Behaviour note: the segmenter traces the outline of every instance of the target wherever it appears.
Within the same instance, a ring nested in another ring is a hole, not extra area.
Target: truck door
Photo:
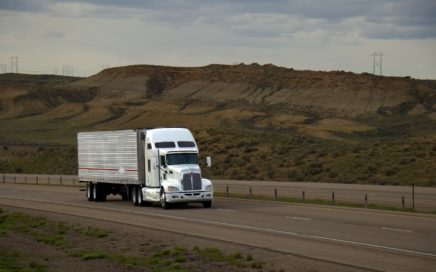
[[[156,150],[153,150],[152,144],[148,138],[146,141],[146,172],[147,186],[150,187],[158,187],[160,186],[159,181],[159,176],[158,178],[159,173],[157,166],[156,168],[157,162],[157,157]]]

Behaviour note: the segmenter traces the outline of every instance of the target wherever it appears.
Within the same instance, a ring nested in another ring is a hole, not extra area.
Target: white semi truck
[[[138,129],[111,131],[85,132],[78,133],[78,174],[80,182],[86,182],[86,196],[89,201],[105,201],[108,194],[121,195],[124,200],[131,200],[135,206],[151,205],[153,203],[160,203],[163,209],[168,209],[172,203],[202,203],[205,208],[211,207],[213,196],[213,187],[210,180],[202,178],[201,171],[198,162],[198,148],[191,132],[184,128],[159,128],[155,129]],[[210,166],[209,156],[206,163]]]

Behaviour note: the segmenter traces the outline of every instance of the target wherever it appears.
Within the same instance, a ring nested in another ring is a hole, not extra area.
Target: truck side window
[[[166,167],[166,165],[165,156],[161,156],[161,166]]]
[[[147,161],[148,165],[148,172],[152,171],[151,170],[151,161],[149,160]]]
[[[152,149],[152,146],[149,142],[147,145],[147,149]]]

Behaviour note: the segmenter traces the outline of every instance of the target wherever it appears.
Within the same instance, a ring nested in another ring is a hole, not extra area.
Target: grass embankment
[[[251,255],[238,252],[231,254],[226,254],[216,248],[207,247],[203,248],[196,246],[189,248],[178,246],[168,247],[170,246],[142,243],[132,237],[127,242],[117,247],[117,242],[121,239],[130,237],[121,237],[115,233],[100,228],[90,227],[83,227],[79,225],[52,221],[42,217],[35,217],[20,213],[4,211],[0,209],[0,239],[4,241],[0,246],[0,271],[49,271],[53,263],[70,258],[70,262],[75,263],[79,261],[84,262],[82,268],[86,269],[86,264],[97,260],[107,264],[97,263],[103,266],[113,267],[115,271],[130,269],[148,269],[152,271],[202,271],[214,264],[220,264],[216,267],[222,270],[227,270],[226,266],[232,270],[240,268],[258,270],[263,268],[265,263],[256,259]],[[7,248],[6,241],[15,234],[28,239],[25,246],[27,250],[38,249],[34,252],[24,253],[16,249]],[[51,248],[55,253],[39,252],[45,246]]]
[[[367,184],[396,185],[436,186],[436,169],[433,164],[436,159],[436,141],[431,138],[384,139],[364,140],[357,138],[349,140],[325,140],[290,132],[286,133],[282,132],[273,133],[254,130],[193,130],[202,156],[210,155],[213,159],[213,167],[209,169],[203,167],[204,176],[214,179],[263,180],[298,181]],[[77,152],[75,147],[65,147],[53,148],[4,146],[0,156],[0,172],[13,173],[75,174],[77,170]],[[201,158],[202,164],[205,158]]]

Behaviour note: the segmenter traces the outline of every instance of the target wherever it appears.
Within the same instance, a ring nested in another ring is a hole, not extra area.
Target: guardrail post
[[[249,198],[252,198],[252,188],[250,185],[249,190]]]
[[[274,193],[274,200],[277,200],[278,199],[277,188],[275,188]]]
[[[369,195],[365,194],[365,204],[364,205],[366,209],[368,206],[368,196]]]
[[[302,202],[306,201],[305,200],[305,192],[303,189],[302,194]]]
[[[226,189],[226,196],[228,199],[229,195],[229,187],[227,184]]]
[[[48,176],[47,181],[49,185],[50,183],[50,176]]]
[[[405,199],[403,195],[402,197],[402,209],[404,212],[405,208]]]
[[[335,193],[336,192],[332,191],[332,204],[335,205]]]
[[[38,181],[39,177],[37,175],[36,177],[36,184],[38,184]]]
[[[15,175],[14,178],[14,183],[16,183],[16,179],[17,180]]]
[[[60,176],[60,180],[58,181],[60,181],[60,185],[62,185],[62,176]]]
[[[3,173],[3,183],[5,183],[5,175]]]
[[[412,183],[412,209],[415,210],[415,185],[416,184]]]
[[[73,187],[75,184],[75,178],[73,178]]]
[[[25,182],[27,185],[27,176],[25,176]]]

